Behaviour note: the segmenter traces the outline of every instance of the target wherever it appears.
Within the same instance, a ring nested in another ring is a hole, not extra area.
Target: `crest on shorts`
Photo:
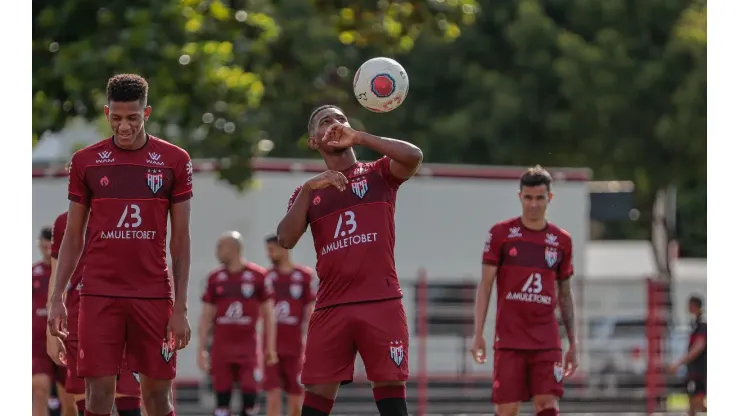
[[[298,284],[294,284],[290,285],[290,292],[291,296],[295,299],[299,299],[301,297],[303,290],[302,286]]]
[[[167,363],[171,360],[175,353],[174,348],[174,341],[171,343],[169,343],[165,340],[164,339],[161,350],[161,355],[165,362]]]
[[[546,247],[545,250],[545,258],[546,262],[549,267],[552,267],[557,263],[558,259],[558,253],[557,249],[550,247]]]
[[[359,199],[363,199],[367,192],[369,188],[368,186],[368,182],[366,178],[363,178],[358,180],[354,180],[351,184],[352,193],[356,195]]]
[[[394,362],[399,368],[403,362],[405,354],[404,353],[404,344],[400,341],[392,341],[390,344],[390,359]]]
[[[563,379],[564,375],[564,369],[562,363],[558,362],[557,362],[555,363],[554,364],[554,372],[553,372],[556,382],[560,383]]]
[[[151,169],[147,171],[147,185],[154,195],[160,190],[164,183],[164,176],[161,170],[157,169]]]
[[[241,291],[243,295],[247,298],[251,297],[254,291],[254,285],[250,283],[245,283],[241,285]]]

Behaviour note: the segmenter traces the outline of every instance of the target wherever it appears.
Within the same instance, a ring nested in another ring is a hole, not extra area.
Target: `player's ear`
[[[548,203],[551,201],[554,195],[554,193],[552,192],[548,192],[548,198],[547,196]]]
[[[105,105],[104,108],[104,113],[107,119],[109,117],[110,109],[108,105]]]
[[[146,122],[150,116],[152,111],[152,107],[150,106],[146,106],[146,107],[144,110],[144,118]]]
[[[317,150],[318,148],[318,142],[316,138],[316,136],[309,135],[308,140],[308,146],[313,150]]]

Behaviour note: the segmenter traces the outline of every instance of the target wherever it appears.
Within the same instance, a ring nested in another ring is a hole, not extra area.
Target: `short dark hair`
[[[52,239],[52,228],[49,226],[43,226],[39,234],[39,239],[51,241]]]
[[[698,295],[692,295],[689,299],[689,303],[694,306],[698,308],[702,308],[703,304],[703,302],[702,298]]]
[[[274,234],[270,234],[265,237],[265,243],[276,243],[278,242],[278,238],[277,235]]]
[[[137,101],[146,106],[148,91],[148,82],[142,77],[135,74],[120,74],[114,76],[108,80],[107,87],[107,96],[108,102],[114,101],[117,102],[132,102]]]
[[[531,187],[543,185],[546,185],[547,190],[550,191],[552,183],[552,177],[548,171],[543,168],[539,165],[530,168],[520,176],[520,190],[524,187]]]
[[[308,131],[309,135],[313,134],[316,126],[314,124],[315,120],[314,120],[318,113],[326,109],[333,108],[339,111],[343,111],[337,106],[329,104],[326,105],[322,105],[313,110],[309,118],[308,125]]]

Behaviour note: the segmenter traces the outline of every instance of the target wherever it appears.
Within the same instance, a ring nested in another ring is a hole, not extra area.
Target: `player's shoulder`
[[[91,144],[76,151],[72,157],[73,164],[76,163],[90,164],[95,163],[97,159],[108,160],[112,157],[113,147],[111,136],[95,143]]]
[[[33,276],[37,276],[45,274],[45,272],[47,268],[43,262],[41,261],[37,261],[32,264],[32,272]]]
[[[184,158],[189,160],[190,156],[186,150],[172,143],[158,137],[149,135],[149,137],[151,150],[156,152],[163,156],[172,157],[176,159]]]
[[[258,275],[261,277],[265,277],[268,273],[267,269],[254,262],[247,262],[245,265],[245,270],[246,272],[250,272]]]
[[[227,272],[225,267],[221,266],[221,267],[216,268],[209,272],[208,277],[208,283],[212,282],[223,281],[227,279],[228,277],[228,272]]]
[[[563,228],[551,222],[548,222],[548,226],[546,230],[547,238],[552,239],[554,238],[562,242],[572,243],[572,238],[569,232]]]
[[[519,217],[514,217],[494,223],[490,228],[491,232],[498,231],[506,231],[510,234],[520,234],[521,230],[521,225]]]
[[[311,268],[307,266],[299,264],[295,266],[295,271],[300,274],[303,279],[306,280],[311,280],[314,274],[314,270]]]
[[[64,211],[57,216],[54,222],[54,225],[57,226],[66,225],[68,215],[68,211]]]

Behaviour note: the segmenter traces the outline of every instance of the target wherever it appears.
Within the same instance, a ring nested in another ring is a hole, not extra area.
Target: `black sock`
[[[56,396],[51,396],[48,401],[48,408],[49,412],[48,413],[49,416],[61,416],[61,404],[59,400]]]
[[[408,416],[405,386],[395,386],[387,386],[377,387],[373,389],[373,393],[380,416]]]
[[[83,410],[78,410],[78,416],[84,416],[85,411]]]
[[[141,409],[130,409],[128,410],[117,410],[118,416],[142,416]]]
[[[310,392],[306,392],[305,395],[301,413],[301,416],[329,416],[334,403],[334,400],[323,397]]]
[[[242,411],[241,416],[253,416],[257,414],[258,408],[257,401],[257,397],[256,393],[248,393],[242,392]]]

